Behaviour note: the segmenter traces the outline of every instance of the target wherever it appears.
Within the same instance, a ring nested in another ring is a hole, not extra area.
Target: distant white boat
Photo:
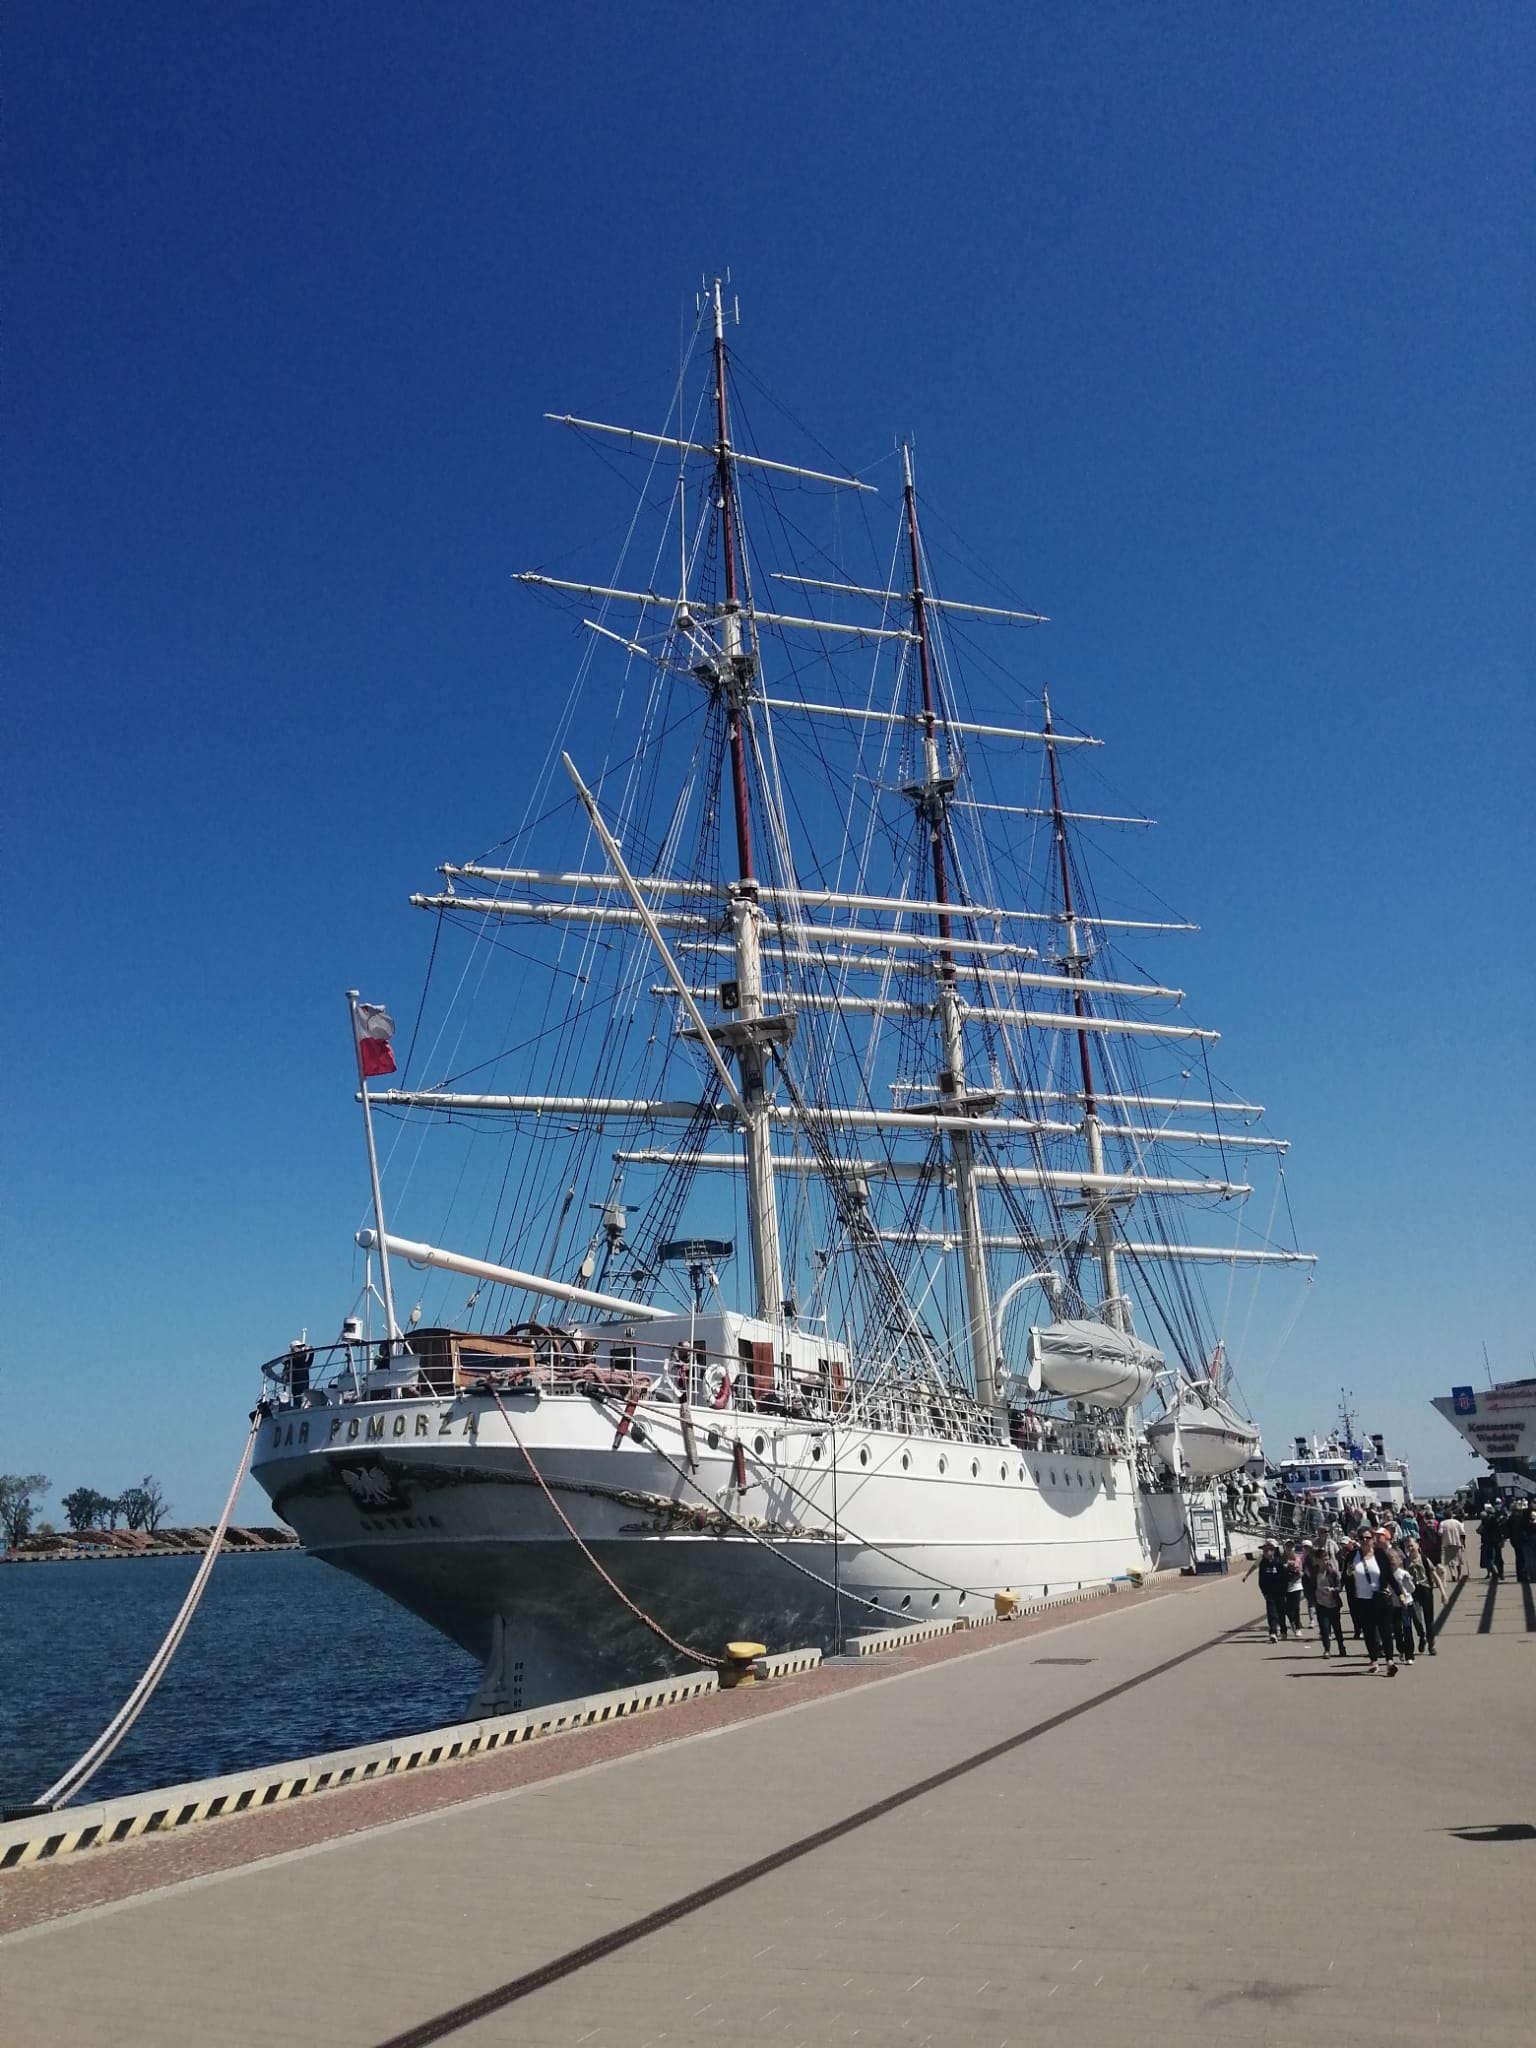
[[[1376,1433],[1361,1443],[1348,1394],[1341,1394],[1339,1424],[1327,1439],[1295,1437],[1293,1455],[1279,1462],[1278,1471],[1284,1491],[1292,1500],[1320,1507],[1327,1513],[1337,1513],[1346,1506],[1397,1510],[1413,1498],[1411,1476],[1407,1461],[1388,1456],[1383,1435]]]

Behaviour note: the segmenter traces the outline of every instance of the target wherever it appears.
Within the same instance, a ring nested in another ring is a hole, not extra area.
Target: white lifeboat
[[[1147,1438],[1167,1468],[1177,1475],[1182,1472],[1200,1478],[1225,1476],[1239,1470],[1258,1453],[1261,1441],[1259,1428],[1239,1415],[1225,1399],[1209,1387],[1186,1385],[1180,1392],[1173,1407],[1146,1428]]]
[[[1164,1363],[1161,1353],[1133,1337],[1096,1321],[1081,1318],[1029,1329],[1030,1385],[1042,1385],[1059,1396],[1106,1408],[1122,1408],[1136,1405],[1150,1391]]]

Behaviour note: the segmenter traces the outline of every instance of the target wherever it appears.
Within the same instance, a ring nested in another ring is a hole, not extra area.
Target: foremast
[[[933,894],[940,947],[936,979],[942,1062],[938,1079],[940,1106],[964,1111],[967,1105],[963,1017],[955,963],[946,850],[946,826],[957,777],[945,771],[939,751],[931,648],[909,447],[903,445],[904,505],[912,578],[911,598],[922,699],[923,779],[905,790],[930,844]],[[994,1407],[999,1399],[993,1312],[972,1133],[952,1125],[946,1133],[960,1227],[968,1344],[976,1398],[982,1406]]]
[[[1087,999],[1084,982],[1090,957],[1085,950],[1075,909],[1064,812],[1048,692],[1043,694],[1045,743],[1050,781],[1053,831],[1062,890],[1065,949],[1060,963],[1072,986],[1074,1015],[1084,1026],[1076,1032],[1084,1113],[1082,1127],[1090,1178],[1082,1192],[1093,1228],[1095,1255],[1099,1267],[1102,1291],[1101,1314],[1110,1326],[1131,1335],[1128,1304],[1121,1291],[1115,1242],[1112,1199],[1104,1187],[1104,1148],[1096,1091]]]
[[[724,701],[739,878],[727,889],[735,968],[734,1015],[711,1032],[715,1042],[735,1053],[741,1086],[741,1119],[755,1312],[762,1318],[780,1322],[786,1313],[772,1136],[769,1066],[773,1044],[793,1035],[793,1017],[765,1015],[761,963],[761,907],[754,869],[747,773],[747,708],[757,670],[756,649],[744,634],[739,571],[735,481],[729,427],[721,281],[713,284],[714,358],[717,433],[716,470],[724,591],[719,659],[708,679]]]

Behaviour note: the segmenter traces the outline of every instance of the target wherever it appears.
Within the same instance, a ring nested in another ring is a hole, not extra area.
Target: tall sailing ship
[[[746,1635],[778,1646],[990,1608],[994,1594],[1062,1590],[1191,1560],[1189,1501],[1252,1458],[1258,1439],[1212,1371],[1238,1272],[1312,1263],[1250,1223],[1258,1174],[1275,1175],[1286,1146],[1211,1075],[1212,1033],[1128,953],[1193,926],[1100,903],[1086,851],[1094,839],[1151,822],[1069,798],[1070,766],[1100,744],[1015,681],[997,651],[1045,622],[1021,607],[937,591],[907,448],[876,570],[847,569],[836,535],[879,532],[869,479],[760,453],[743,431],[723,294],[715,283],[659,433],[559,415],[560,424],[639,468],[639,511],[609,583],[525,574],[523,584],[576,615],[583,655],[517,832],[413,901],[438,922],[419,1028],[399,1073],[386,1012],[350,999],[375,1212],[338,1342],[297,1342],[267,1366],[254,1475],[310,1551],[411,1608],[482,1661],[482,1709],[559,1696]],[[966,673],[1001,682],[1007,713],[974,703]],[[437,1179],[416,1161],[433,1138],[449,1155]],[[410,1313],[397,1313],[405,1274],[426,1275]],[[394,1233],[404,1212],[433,1219],[428,1237]]]

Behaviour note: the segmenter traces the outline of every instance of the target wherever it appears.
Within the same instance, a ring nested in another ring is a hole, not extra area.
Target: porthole
[[[813,1462],[820,1462],[822,1455],[822,1444],[818,1441],[812,1444],[811,1453]]]
[[[931,1608],[937,1608],[940,1603],[940,1594],[936,1592],[931,1595]]]
[[[909,1453],[903,1451],[901,1459],[901,1466],[904,1471],[909,1470],[911,1461]]]
[[[971,1465],[971,1476],[975,1478],[979,1477],[979,1461],[973,1459]]]
[[[959,1596],[959,1604],[962,1608],[966,1605],[967,1595],[963,1590]]]
[[[764,1452],[766,1448],[765,1438],[761,1435],[754,1437],[754,1442],[753,1446],[755,1454],[761,1456]]]
[[[710,1430],[707,1434],[707,1439],[708,1447],[712,1449],[718,1449],[721,1441],[719,1432],[715,1430]]]
[[[859,1454],[859,1461],[862,1466],[867,1466],[869,1461],[869,1452],[867,1447],[861,1447]]]
[[[644,1444],[646,1440],[646,1432],[643,1425],[637,1420],[632,1423],[630,1434],[634,1442],[638,1444]]]
[[[1049,1482],[1053,1487],[1057,1482],[1057,1476],[1053,1468],[1048,1472]]]
[[[911,1607],[911,1595],[907,1594],[902,1597],[901,1604],[902,1611],[909,1611]]]
[[[1000,1466],[1000,1479],[1006,1480],[1008,1467],[1004,1464]],[[1019,1474],[1022,1479],[1022,1467]]]
[[[941,1475],[945,1474],[947,1470],[947,1458],[941,1454],[938,1460],[938,1470]]]

